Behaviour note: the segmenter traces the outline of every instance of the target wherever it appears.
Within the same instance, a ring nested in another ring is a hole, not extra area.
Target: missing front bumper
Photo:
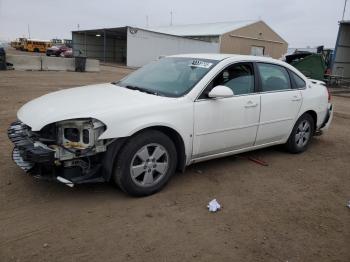
[[[61,164],[56,164],[55,162],[54,155],[49,152],[43,150],[32,148],[28,149],[19,148],[15,147],[12,154],[13,161],[23,170],[30,175],[38,179],[44,180],[57,181],[65,184],[69,186],[73,186],[75,184],[92,183],[101,182],[105,182],[105,180],[101,174],[101,164],[95,164],[91,167],[84,169],[78,166],[65,166]]]
[[[39,179],[57,181],[66,184],[77,184],[99,182],[104,182],[105,180],[100,171],[101,167],[98,160],[103,155],[96,155],[84,157],[86,164],[82,166],[81,162],[85,162],[80,158],[64,161],[58,161],[55,157],[55,151],[40,142],[36,142],[28,126],[19,121],[15,121],[8,129],[8,136],[15,146],[12,153],[12,159],[20,168],[30,175]]]

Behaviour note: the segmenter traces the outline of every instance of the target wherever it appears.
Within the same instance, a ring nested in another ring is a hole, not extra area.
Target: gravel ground
[[[165,189],[158,194],[145,198],[131,198],[110,184],[95,184],[69,188],[61,184],[37,181],[23,173],[11,160],[11,145],[6,134],[7,127],[16,117],[16,111],[27,101],[45,93],[73,86],[114,81],[131,71],[126,69],[102,67],[101,73],[47,72],[24,72],[14,71],[0,72],[0,187],[0,261],[205,261],[350,261],[350,209],[345,206],[350,199],[350,98],[333,97],[336,112],[341,109],[335,116],[330,131],[320,137],[315,137],[308,151],[299,155],[291,155],[276,147],[257,151],[237,157],[227,157],[190,166],[185,173],[176,174]],[[214,197],[224,206],[220,212],[214,214],[207,212],[206,205]],[[267,162],[267,168],[246,159],[245,156],[253,156]]]

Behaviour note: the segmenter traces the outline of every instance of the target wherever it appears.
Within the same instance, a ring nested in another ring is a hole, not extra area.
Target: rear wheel
[[[294,153],[299,153],[304,152],[307,148],[311,140],[314,133],[314,119],[308,114],[304,114],[298,119],[286,144],[286,147],[289,152]]]
[[[174,174],[177,162],[177,157],[175,145],[170,138],[161,132],[154,130],[149,130],[130,138],[126,144],[121,150],[116,158],[115,163],[113,177],[114,175],[114,180],[123,191],[131,195],[138,196],[144,196],[153,194],[163,188],[169,180],[172,175]]]

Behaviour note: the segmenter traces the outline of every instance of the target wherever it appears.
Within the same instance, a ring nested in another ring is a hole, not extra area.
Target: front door
[[[255,141],[259,122],[260,106],[260,94],[255,93],[255,82],[254,69],[252,63],[241,63],[231,65],[220,72],[208,86],[194,104],[194,134],[193,157],[198,157],[225,152],[248,147],[253,146]],[[207,96],[211,89],[218,85],[224,85],[232,89],[234,93],[233,97],[217,99],[212,99]]]

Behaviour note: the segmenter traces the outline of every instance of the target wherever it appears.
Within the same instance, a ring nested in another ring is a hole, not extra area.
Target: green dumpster
[[[323,81],[326,68],[326,65],[322,55],[321,54],[305,53],[298,53],[286,57],[286,62],[290,64],[296,68],[306,76],[306,77],[314,79]]]

